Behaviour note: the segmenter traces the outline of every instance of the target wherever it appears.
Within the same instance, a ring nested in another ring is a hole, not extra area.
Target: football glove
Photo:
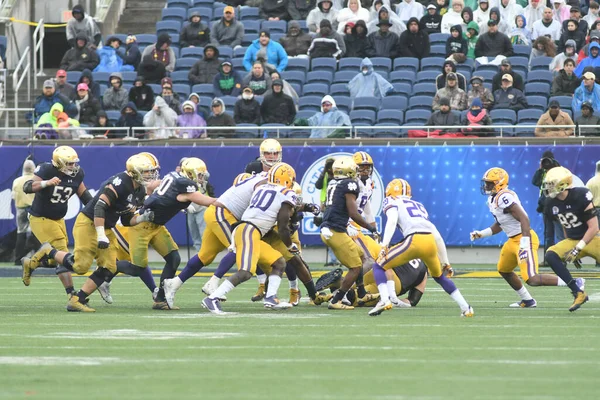
[[[321,235],[327,240],[331,239],[333,237],[333,233],[328,227],[325,227],[321,228]]]
[[[473,241],[482,237],[481,232],[476,230],[470,233],[470,240]]]
[[[382,259],[384,260],[388,258],[387,257],[389,251],[389,247],[387,246],[383,246],[380,251],[378,258],[379,259],[377,260]]]
[[[359,232],[357,228],[350,224],[350,225],[347,226],[347,231],[348,235],[352,238],[356,238],[359,234]]]
[[[286,248],[291,254],[296,255],[300,254],[300,248],[296,245],[298,244],[292,243],[293,244]]]
[[[318,205],[314,204],[305,204],[304,206],[304,210],[313,214],[316,216],[318,216],[320,212],[320,208]]]
[[[580,240],[574,248],[564,254],[564,260],[566,264],[571,263],[575,261],[581,251],[586,245],[586,243],[582,240]]]
[[[110,242],[104,231],[104,227],[96,227],[97,235],[97,244],[99,249],[107,249],[109,246]]]
[[[454,276],[454,271],[450,264],[443,264],[443,272],[447,273],[446,274],[446,277],[451,278]]]
[[[489,227],[485,229],[480,231],[476,230],[470,233],[470,240],[473,241],[477,239],[483,238],[487,237],[492,236],[493,232]]]
[[[139,214],[137,218],[137,222],[139,223],[144,222],[152,222],[154,219],[154,211],[146,209],[141,211],[143,212]]]

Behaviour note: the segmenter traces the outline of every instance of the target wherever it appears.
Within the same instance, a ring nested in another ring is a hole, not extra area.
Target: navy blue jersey
[[[406,293],[421,283],[425,277],[427,273],[427,269],[424,263],[419,259],[413,259],[407,263],[397,267],[393,268],[401,283],[401,292],[397,295],[402,295]]]
[[[544,211],[547,216],[560,222],[566,233],[566,237],[570,239],[581,240],[584,236],[588,228],[587,223],[588,220],[596,216],[592,214],[584,214],[584,210],[593,202],[593,195],[586,187],[577,187],[568,190],[568,194],[565,200],[553,199],[549,197],[546,198]]]
[[[107,185],[111,185],[117,194],[117,199],[110,205],[105,214],[105,228],[109,229],[114,227],[121,216],[125,219],[130,219],[137,207],[141,202],[145,193],[143,190],[135,189],[133,179],[125,172],[121,172],[111,177],[101,185],[95,197],[83,208],[82,213],[93,220],[94,218],[94,209],[96,204]]]
[[[76,176],[70,176],[61,172],[50,163],[42,163],[35,169],[34,174],[43,180],[48,180],[58,176],[61,181],[57,186],[49,186],[36,193],[31,207],[29,213],[34,216],[48,218],[54,220],[60,220],[66,215],[68,208],[68,202],[71,197],[76,194],[84,178],[84,171],[81,167]]]
[[[199,190],[197,183],[185,177],[177,172],[171,172],[163,177],[159,186],[144,202],[144,208],[154,211],[154,218],[153,222],[160,225],[164,225],[180,211],[187,208],[191,202],[181,202],[177,200],[179,194],[193,193]]]
[[[348,179],[337,180],[335,179],[330,181],[327,188],[326,208],[324,213],[322,227],[327,227],[335,231],[341,232],[345,232],[349,221],[349,213],[346,204],[346,194],[349,193],[353,195],[357,198],[359,194],[359,185],[355,179],[346,178]]]

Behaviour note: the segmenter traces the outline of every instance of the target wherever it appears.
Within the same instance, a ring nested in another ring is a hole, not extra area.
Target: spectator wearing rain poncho
[[[510,37],[512,45],[531,45],[532,41],[531,36],[531,31],[527,27],[527,21],[524,15],[517,15],[515,18],[515,23],[516,27],[513,28],[508,36]]]
[[[537,21],[542,19],[545,6],[545,2],[538,0],[529,0],[529,4],[524,8],[523,14],[529,26],[529,30],[532,30],[533,24]]]
[[[589,46],[589,57],[582,60],[577,67],[574,72],[578,77],[582,77],[584,71],[586,67],[590,67],[594,68],[600,67],[600,58],[599,54],[600,52],[600,45],[592,41]]]
[[[353,98],[360,97],[377,97],[381,99],[393,91],[393,86],[379,74],[373,70],[373,65],[369,58],[364,58],[361,63],[361,72],[348,83],[348,88],[350,92],[350,96]]]
[[[93,71],[96,72],[109,72],[132,71],[135,68],[131,65],[125,65],[122,56],[119,52],[122,43],[120,39],[116,37],[110,37],[102,48],[96,50],[99,59],[99,63]]]
[[[600,108],[600,85],[594,82],[596,78],[594,73],[590,72],[586,72],[583,76],[583,80],[579,88],[576,89],[573,97],[572,104],[572,112],[580,112],[583,102],[590,102],[595,110]]]
[[[460,25],[463,23],[462,12],[464,8],[464,4],[463,0],[454,0],[452,3],[452,8],[450,9],[443,15],[441,25],[441,33],[445,33],[450,34],[451,26]]]
[[[326,19],[330,21],[333,28],[335,31],[337,29],[338,25],[337,19],[338,15],[338,10],[333,8],[333,2],[329,0],[317,0],[317,7],[311,10],[306,20],[307,26],[310,32],[318,32],[319,30],[321,20]]]
[[[490,9],[489,18],[491,20],[496,20],[498,28],[498,32],[503,33],[508,36],[510,34],[511,28],[502,18],[498,7],[493,7]],[[488,32],[489,29],[488,20],[483,23],[480,27],[480,33],[479,31],[480,36]]]
[[[515,17],[519,15],[523,15],[524,11],[522,7],[516,3],[516,0],[501,0],[498,6],[500,14],[502,20],[509,24],[510,29],[514,28],[516,25]],[[508,33],[506,34],[510,37]]]
[[[345,126],[351,126],[351,122],[349,116],[342,111],[338,110],[334,99],[329,95],[325,95],[321,101],[321,111],[307,119],[298,119],[293,123],[297,126],[307,126],[316,127],[311,129],[311,133],[310,138],[344,137],[348,131],[347,129],[323,128],[315,128],[327,126],[331,127],[336,126],[340,127]]]
[[[163,139],[175,136],[175,131],[164,129],[164,128],[176,126],[178,116],[177,113],[170,108],[162,97],[156,96],[153,108],[144,116],[143,121],[145,127],[152,128],[159,128],[149,133],[150,138],[157,139]]]
[[[405,23],[401,20],[397,14],[393,12],[389,6],[383,5],[378,9],[377,14],[373,18],[367,25],[367,32],[378,32],[378,26],[380,20],[388,20],[391,24],[389,31],[396,34],[398,37],[407,29]]]
[[[206,122],[196,111],[196,106],[194,102],[188,100],[183,103],[182,108],[183,112],[177,119],[177,126],[183,128],[177,131],[180,138],[202,138],[206,137],[206,130],[202,129],[192,129],[206,126]]]
[[[396,11],[398,15],[402,21],[407,21],[411,18],[416,18],[419,20],[423,17],[424,13],[424,9],[423,5],[415,0],[403,0],[397,7]]]
[[[370,19],[369,11],[361,6],[360,0],[348,0],[348,7],[341,10],[338,14],[337,20],[338,22],[338,33],[343,33],[343,31],[347,22],[352,22],[356,23],[358,20],[362,20],[368,23]]]
[[[480,28],[484,24],[487,28],[487,23],[490,18],[490,5],[489,0],[482,0],[479,2],[479,6],[473,13],[473,19],[478,25]]]
[[[570,6],[566,5],[564,0],[552,0],[553,6],[553,19],[557,21],[562,24],[565,21],[570,19]]]

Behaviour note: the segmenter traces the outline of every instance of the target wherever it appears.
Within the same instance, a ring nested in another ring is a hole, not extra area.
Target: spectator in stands
[[[588,43],[586,44],[578,54],[578,63],[581,63],[585,58],[589,57],[589,46],[593,43],[600,44],[600,30],[597,30],[593,29],[590,33],[587,39],[586,39]],[[600,23],[600,19],[598,22],[593,25],[597,27],[598,23]]]
[[[82,32],[76,36],[76,43],[75,47],[68,50],[63,57],[60,64],[60,69],[68,71],[82,71],[86,69],[93,70],[98,65],[99,61],[96,52],[87,46],[87,37]]]
[[[191,84],[201,84],[212,83],[215,76],[220,71],[221,61],[219,58],[219,51],[214,45],[208,45],[203,49],[204,57],[199,60],[193,65],[188,74],[188,78]]]
[[[206,138],[207,136],[206,130],[196,128],[207,126],[206,122],[196,111],[196,106],[192,101],[188,100],[183,103],[183,112],[177,119],[177,127],[186,128],[188,129],[179,129],[176,134],[181,138],[187,139],[190,138],[194,139],[197,138]]]
[[[136,114],[138,109],[144,111],[149,111],[152,107],[154,103],[154,93],[151,87],[147,85],[143,76],[137,76],[135,80],[134,85],[129,92],[129,102],[133,102],[136,106]],[[121,110],[123,113],[123,108]]]
[[[467,109],[468,105],[467,100],[467,95],[464,90],[459,88],[456,74],[452,72],[447,74],[445,87],[437,91],[433,99],[432,106],[432,110],[436,111],[440,109],[440,99],[445,98],[449,99],[451,110],[460,111]]]
[[[570,8],[570,18],[562,23],[562,31],[564,32],[568,30],[568,21],[573,20],[577,22],[577,28],[583,35],[585,37],[587,36],[590,26],[586,20],[581,18],[581,8],[577,5],[572,5]]]
[[[111,87],[107,88],[104,93],[102,99],[103,106],[105,110],[120,110],[128,104],[129,98],[129,94],[127,90],[123,88],[123,83],[121,74],[118,72],[113,72],[109,77],[109,82]]]
[[[263,30],[259,33],[259,38],[254,40],[245,53],[243,63],[247,71],[250,71],[254,62],[262,58],[267,64],[271,64],[280,72],[284,71],[288,63],[288,56],[281,44],[271,40],[269,31]]]
[[[553,19],[553,13],[551,8],[544,8],[542,19],[537,21],[532,24],[532,39],[534,40],[541,36],[548,36],[554,41],[558,41],[560,38],[562,28],[561,23]]]
[[[252,72],[248,73],[242,82],[243,87],[249,86],[253,90],[254,94],[259,95],[263,95],[271,86],[271,79],[268,73],[264,69],[263,64],[259,61],[255,61],[253,65]]]
[[[378,25],[380,21],[387,20],[390,22],[390,32],[395,33],[399,37],[407,28],[404,22],[400,18],[397,14],[392,11],[385,5],[381,5],[375,15],[371,20],[367,26],[367,31],[372,32],[378,31]]]
[[[449,9],[449,0],[436,0],[435,3],[439,15],[443,17],[448,11]]]
[[[146,56],[150,55],[155,60],[164,65],[167,72],[171,73],[175,70],[176,59],[174,51],[171,47],[172,41],[170,35],[167,33],[161,33],[157,38],[157,42],[154,44],[146,47],[141,56],[143,64],[146,62]]]
[[[483,84],[483,78],[477,75],[472,77],[470,81],[471,85],[471,89],[467,94],[468,100],[468,104],[472,104],[476,98],[480,99],[483,107],[489,111],[492,107],[494,102],[494,98],[490,90],[486,88]]]
[[[420,30],[428,34],[429,35],[433,33],[441,33],[441,24],[442,18],[438,12],[437,7],[433,4],[429,4],[427,7],[427,11],[425,15],[421,18],[419,24]]]
[[[260,13],[261,19],[272,21],[286,20],[284,21],[290,20],[290,16],[288,12],[288,0],[262,0],[262,4],[260,7]]]
[[[138,68],[138,73],[143,75],[145,78],[147,83],[152,84],[159,84],[162,79],[167,76],[167,72],[164,64],[154,58],[151,54],[146,54],[143,58]]]
[[[271,81],[272,83],[276,80],[281,80],[283,84],[283,93],[291,97],[298,110],[299,97],[294,87],[290,84],[286,80],[282,79],[280,73],[276,71],[270,73]],[[269,89],[265,94],[265,96],[270,93],[273,89]]]
[[[85,83],[88,87],[91,94],[95,97],[99,99],[101,98],[103,94],[101,91],[99,83],[94,80],[92,72],[87,69],[83,71],[78,83]]]
[[[555,100],[550,101],[548,111],[542,115],[538,121],[535,131],[535,137],[565,137],[572,136],[574,132],[573,127],[565,127],[566,125],[575,125],[567,112],[561,111],[559,102]]]
[[[460,126],[460,118],[458,114],[451,111],[450,103],[452,103],[448,97],[442,97],[438,100],[437,109],[433,111],[425,125],[428,126]],[[444,127],[440,133],[444,133],[452,130]]]
[[[100,109],[96,116],[96,122],[94,126],[96,128],[105,128],[105,131],[100,130],[96,130],[92,132],[95,135],[103,135],[108,138],[112,139],[122,137],[121,131],[117,132],[115,129],[112,130],[108,128],[114,128],[115,126],[108,118],[106,111]]]
[[[502,76],[502,81],[501,88],[493,92],[494,101],[495,101],[493,109],[510,109],[516,112],[528,108],[528,103],[522,91],[514,87],[513,86],[513,76],[507,73]]]
[[[161,82],[161,97],[169,107],[172,110],[178,115],[182,113],[181,107],[181,103],[178,94],[173,91],[173,86],[171,78],[165,77]]]
[[[394,59],[397,55],[396,50],[399,44],[399,39],[397,35],[390,31],[391,24],[389,20],[384,20],[380,19],[378,25],[377,23],[378,30],[368,35],[369,43],[367,50],[367,57],[388,57]]]
[[[122,44],[121,40],[116,37],[110,37],[102,48],[96,50],[99,59],[99,63],[94,70],[94,72],[110,72],[131,71],[135,70],[132,65],[125,65],[121,55],[118,51]]]
[[[288,31],[285,37],[281,38],[280,42],[288,56],[289,57],[300,57],[307,58],[308,50],[310,47],[312,40],[312,36],[302,31],[299,22],[294,20],[289,22],[288,27]],[[298,1],[301,2],[304,0],[293,0],[292,2]]]
[[[478,6],[473,14],[473,21],[480,27],[478,31],[481,31],[481,26],[485,26],[487,31],[487,23],[490,19],[490,15],[489,0],[480,0]]]
[[[565,44],[565,48],[563,52],[555,56],[550,64],[549,69],[556,74],[559,71],[564,68],[564,62],[569,58],[573,60],[576,65],[578,59],[578,55],[575,50],[576,44],[574,40],[567,40]]]
[[[213,78],[213,92],[216,97],[229,96],[237,97],[241,93],[242,79],[239,73],[232,68],[232,63],[229,61],[222,61],[219,71]]]
[[[592,42],[589,46],[589,56],[581,60],[574,71],[577,76],[581,77],[584,71],[587,67],[591,67],[595,69],[595,68],[600,67],[600,59],[599,55],[600,51],[600,46],[597,42]]]
[[[593,23],[597,21],[600,18],[599,13],[600,5],[595,1],[590,1],[588,11],[588,13],[583,19],[589,24],[587,25],[591,27]]]
[[[306,20],[307,25],[310,32],[318,33],[320,28],[320,22],[324,19],[329,20],[334,31],[338,29],[338,22],[337,18],[338,14],[338,11],[332,7],[333,5],[332,1],[328,0],[317,0],[317,7],[312,10],[309,14]]]
[[[550,57],[554,58],[556,55],[556,47],[553,41],[546,37],[542,36],[537,38],[533,43],[532,51],[530,56],[529,65],[531,65],[534,59],[540,57]]]
[[[575,63],[573,59],[567,59],[564,63],[564,67],[558,73],[554,78],[552,85],[551,94],[553,96],[573,96],[577,88],[581,85],[582,79],[577,77],[574,73]]]
[[[358,20],[362,20],[368,23],[370,20],[370,15],[368,10],[362,7],[359,0],[349,0],[347,8],[342,9],[338,14],[337,20],[338,22],[338,27],[337,31],[343,34],[343,30],[347,22],[352,22],[356,23]]]
[[[313,10],[316,6],[316,0],[288,0],[288,13],[292,20],[306,20],[311,10]]]
[[[98,46],[101,40],[101,33],[93,18],[85,13],[83,6],[79,5],[75,5],[72,10],[72,18],[68,20],[66,28],[66,37],[69,44],[72,48],[76,47],[77,36],[81,34],[85,36],[87,43]]]
[[[467,86],[467,82],[465,76],[462,74],[457,72],[456,63],[452,60],[446,60],[443,66],[442,73],[436,77],[436,86],[438,90],[444,88],[446,85],[446,78],[449,73],[455,73],[458,83],[458,87],[466,92]]]
[[[467,27],[467,31],[463,35],[467,41],[468,47],[467,58],[473,60],[476,58],[475,54],[475,50],[476,46],[479,36],[479,25],[474,21],[470,21]]]
[[[129,136],[140,138],[144,138],[145,135],[143,131],[138,130],[134,132],[131,128],[143,127],[144,125],[143,117],[138,113],[138,110],[134,102],[130,101],[121,111],[121,116],[118,121],[116,125],[118,127],[125,127],[129,129],[123,130],[115,130],[115,134],[116,134],[122,137]]]
[[[538,0],[529,0],[528,5],[524,8],[524,12],[523,14],[528,25],[529,29],[533,30],[533,24],[543,18],[543,15],[545,6],[545,2]]]
[[[558,51],[560,52],[564,51],[564,48],[567,40],[574,40],[576,43],[576,51],[582,49],[585,44],[586,37],[586,33],[581,32],[578,28],[579,22],[574,19],[566,21],[567,25],[567,29],[563,31],[559,41]]]
[[[581,104],[581,115],[575,119],[575,123],[578,128],[577,130],[581,136],[598,136],[598,126],[600,126],[600,117],[594,115],[594,110],[593,106],[591,102],[586,101]],[[586,128],[583,126],[591,126],[593,127]]]
[[[489,15],[490,15],[490,19],[496,22],[498,32],[505,33],[503,34],[508,35],[512,29],[508,22],[505,22],[502,17],[498,7],[491,7]],[[487,20],[483,25],[480,25],[480,34],[488,33],[489,29],[489,25]]]
[[[527,26],[527,21],[523,15],[517,15],[515,18],[515,26],[508,35],[513,45],[525,45],[530,46],[532,42],[530,29]]]
[[[67,98],[72,98],[75,94],[75,89],[72,85],[67,82],[67,74],[65,70],[58,70],[56,74],[55,83],[55,87],[57,92],[62,94]]]
[[[501,0],[498,5],[499,11],[500,11],[501,19],[508,24],[510,29],[515,28],[516,24],[515,18],[519,15],[523,15],[523,10],[522,6],[518,4],[515,0]],[[507,34],[508,36],[508,32],[504,32]]]
[[[468,23],[473,21],[473,10],[470,6],[465,6],[462,11],[461,15],[463,22],[461,26],[463,32],[466,32],[467,27]]]
[[[364,21],[360,20],[355,23],[349,21],[346,25],[346,29],[344,37],[344,43],[346,50],[344,57],[356,57],[363,58],[367,56],[366,51],[369,45],[366,24]],[[351,27],[351,33],[348,35],[348,27]]]
[[[503,59],[500,65],[499,72],[493,77],[492,84],[492,93],[500,89],[502,85],[502,81],[505,74],[511,75],[512,79],[511,82],[511,86],[523,92],[524,90],[524,84],[522,76],[519,73],[512,70],[512,65],[510,59]]]
[[[261,105],[261,115],[263,123],[276,123],[290,125],[293,123],[296,113],[296,108],[292,98],[283,92],[283,82],[278,79],[273,81],[272,86],[272,92],[266,95]]]
[[[572,106],[572,111],[577,112],[581,110],[581,105],[586,101],[591,103],[594,109],[600,109],[600,85],[594,82],[596,78],[594,73],[590,72],[583,73],[583,81],[580,86],[576,89],[573,97]]]
[[[463,23],[462,16],[462,11],[464,8],[464,0],[452,0],[452,8],[447,11],[443,16],[441,22],[441,33],[445,33],[450,34],[450,30],[452,26],[459,25]]]
[[[308,51],[309,58],[315,58],[322,57],[339,59],[339,58],[343,57],[346,50],[345,42],[341,35],[333,30],[330,21],[326,19],[320,21],[320,30],[314,38]]]
[[[241,98],[237,100],[234,106],[234,119],[236,124],[253,124],[260,125],[261,119],[260,103],[255,99],[253,91],[251,87],[248,86],[243,89]]]
[[[201,106],[200,101],[200,96],[196,93],[192,93],[188,96],[188,100],[192,101],[195,105],[197,114],[199,115],[206,121],[210,115],[210,113],[209,109],[203,106]]]
[[[40,114],[40,118],[36,122],[35,127],[36,129],[41,127],[50,128],[58,128],[58,117],[63,111],[63,107],[61,103],[54,103],[46,113]]]
[[[132,35],[128,35],[126,39],[126,45],[125,49],[121,48],[123,61],[125,65],[130,65],[135,69],[133,70],[138,70],[138,67],[141,61],[141,53],[138,46],[136,36]]]
[[[49,79],[43,82],[42,95],[38,96],[33,104],[34,112],[32,122],[36,123],[42,115],[49,112],[54,104],[58,103],[62,106],[61,113],[64,109],[69,115],[75,115],[76,111],[75,105],[71,103],[70,99],[62,94],[57,92],[53,81]]]
[[[429,35],[420,29],[418,19],[413,17],[408,21],[407,25],[408,29],[401,34],[399,41],[399,47],[398,52],[400,57],[416,57],[414,58],[422,59],[429,56],[430,52],[430,46]]]
[[[553,14],[553,18],[562,24],[562,23],[570,18],[570,6],[565,5],[565,0],[553,0],[554,7]]]
[[[219,98],[214,98],[211,106],[212,112],[210,116],[207,121],[207,127],[234,127],[236,126],[235,122],[231,116],[224,111],[226,111],[224,102]],[[233,135],[236,131],[233,129],[221,129],[217,130],[208,130],[208,136],[229,135]]]
[[[349,133],[349,129],[321,128],[317,127],[332,126],[339,126],[337,127],[351,126],[351,122],[349,116],[342,111],[338,110],[335,101],[330,95],[325,95],[321,101],[321,111],[316,113],[311,117],[307,119],[296,119],[293,123],[297,126],[308,126],[315,127],[311,129],[310,138],[326,138],[345,137]]]
[[[84,83],[80,83],[77,87],[77,94],[73,101],[77,108],[78,112],[74,119],[78,120],[81,125],[92,126],[96,124],[96,115],[102,108],[99,100],[90,93],[88,86]]]
[[[484,128],[482,127],[492,125],[492,120],[479,97],[475,97],[470,105],[469,110],[466,114],[462,124],[468,126],[467,128],[463,128],[462,133],[469,135],[475,135],[481,137],[492,135],[494,134],[493,129],[489,128]]]
[[[197,11],[192,11],[189,17],[189,23],[182,28],[180,35],[180,44],[181,48],[190,47],[202,47],[210,42],[210,31],[208,26],[201,22],[201,14]]]
[[[488,22],[488,32],[480,35],[475,48],[475,54],[477,61],[484,64],[489,63],[498,65],[499,62],[505,58],[513,55],[513,47],[508,36],[498,31],[498,27],[497,22],[491,19]],[[492,62],[488,62],[488,58],[493,58]]]
[[[407,21],[411,18],[417,18],[418,21],[423,17],[424,11],[423,5],[415,0],[403,0],[397,7],[396,12],[402,21]]]
[[[372,63],[369,58],[364,58],[361,63],[360,71],[348,84],[350,95],[353,99],[359,97],[376,97],[381,99],[393,92],[393,85],[390,83],[378,73],[374,71]]]
[[[144,116],[143,121],[144,126],[148,128],[159,128],[147,132],[150,139],[166,139],[172,137],[176,137],[175,131],[167,128],[174,127],[176,126],[178,116],[176,112],[172,110],[161,96],[156,96],[155,99],[154,105],[150,111]]]
[[[242,44],[244,33],[244,27],[242,23],[236,20],[234,7],[230,6],[226,6],[224,9],[224,16],[218,21],[213,23],[210,34],[212,44],[216,46],[229,46],[233,48],[243,45]]]
[[[468,52],[468,44],[467,40],[463,37],[461,25],[456,25],[451,28],[450,36],[446,42],[446,58],[451,59],[457,63],[462,63],[466,60],[466,56]]]

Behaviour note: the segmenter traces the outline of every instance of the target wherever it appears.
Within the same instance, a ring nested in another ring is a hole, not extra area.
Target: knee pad
[[[71,272],[63,265],[59,264],[56,268],[55,270],[55,274],[58,275],[65,273]]]
[[[104,282],[108,282],[112,279],[114,275],[107,269],[102,267],[98,267],[90,276],[90,279],[98,286],[102,285]]]

